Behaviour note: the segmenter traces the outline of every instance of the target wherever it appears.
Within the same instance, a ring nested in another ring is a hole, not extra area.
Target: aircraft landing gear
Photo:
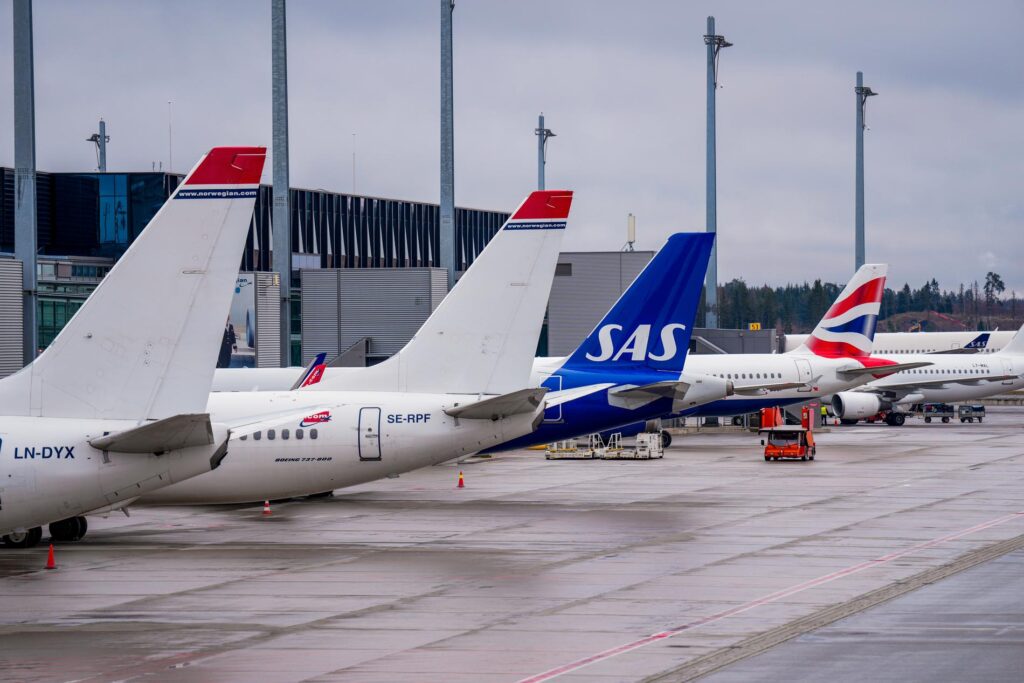
[[[672,441],[672,435],[666,430],[662,430],[660,434],[662,448],[667,448],[671,445]]]
[[[2,540],[4,545],[9,548],[28,548],[35,547],[40,541],[42,537],[42,531],[41,527],[35,527],[23,532],[13,532],[7,535],[3,536]]]
[[[51,539],[56,542],[76,542],[82,539],[86,534],[88,528],[88,524],[86,518],[82,516],[77,516],[49,524],[49,530]]]
[[[900,426],[904,425],[906,417],[905,414],[896,412],[891,412],[886,415],[885,420],[886,423],[891,426]],[[927,417],[925,421],[931,421]]]

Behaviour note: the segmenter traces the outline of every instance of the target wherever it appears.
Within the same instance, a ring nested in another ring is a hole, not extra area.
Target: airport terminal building
[[[38,317],[40,347],[48,345],[106,273],[182,181],[183,175],[159,172],[125,173],[37,173],[38,257],[39,300]],[[300,362],[301,350],[302,270],[319,269],[402,269],[439,268],[439,208],[437,204],[292,188],[291,193],[291,242],[293,246],[292,309],[292,363]],[[508,212],[457,208],[455,218],[457,268],[464,271],[509,216]],[[272,188],[265,184],[259,189],[252,223],[240,264],[240,272],[271,271]],[[14,249],[14,170],[0,167],[0,253],[11,254]],[[20,270],[20,265],[9,258],[0,259],[0,287],[17,287],[21,276],[4,278],[2,272]],[[3,322],[20,325],[20,304],[13,310],[14,297]],[[15,367],[0,367],[0,376],[20,368],[19,357]],[[414,299],[419,291],[408,291]]]

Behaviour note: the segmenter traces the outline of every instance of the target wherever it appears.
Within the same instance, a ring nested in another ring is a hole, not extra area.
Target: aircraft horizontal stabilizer
[[[899,372],[934,365],[930,362],[915,362],[899,364],[869,367],[855,367],[837,370],[837,375],[845,379],[853,379],[865,375],[890,375]]]
[[[530,388],[488,398],[475,402],[446,409],[445,413],[453,417],[467,419],[483,419],[498,420],[507,416],[534,412],[541,404],[548,390],[544,388]]]
[[[735,394],[742,395],[761,395],[772,392],[803,388],[808,384],[799,382],[782,382],[778,383],[736,386],[734,389]]]
[[[614,396],[624,398],[644,398],[648,397],[671,398],[676,398],[684,396],[691,384],[681,381],[661,381],[640,386],[629,386],[611,392]]]
[[[128,453],[153,453],[158,454],[191,447],[211,445],[214,441],[213,432],[209,414],[183,414],[150,422],[131,429],[91,439],[88,443],[98,450]]]
[[[545,397],[545,402],[546,408],[550,408],[567,403],[572,401],[604,390],[615,385],[612,383],[600,383],[598,384],[586,385],[579,387],[551,392]]]

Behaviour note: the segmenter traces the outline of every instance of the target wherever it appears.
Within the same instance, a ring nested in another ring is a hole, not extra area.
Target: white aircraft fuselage
[[[159,455],[99,451],[89,444],[90,439],[130,429],[138,424],[134,421],[65,418],[5,417],[0,422],[0,457],[3,461],[0,489],[0,535],[38,525],[40,519],[63,519],[106,508],[122,506],[155,489],[209,471],[216,463],[218,445],[226,435],[227,430],[214,424],[214,444],[181,449]]]
[[[203,504],[250,502],[298,496],[350,486],[409,471],[472,453],[531,432],[542,417],[543,402],[533,413],[523,413],[494,420],[453,418],[443,410],[477,401],[477,396],[379,392],[290,391],[286,392],[211,393],[208,409],[214,420],[232,422],[265,414],[269,417],[232,432],[226,456],[216,470],[144,496],[144,503]]]

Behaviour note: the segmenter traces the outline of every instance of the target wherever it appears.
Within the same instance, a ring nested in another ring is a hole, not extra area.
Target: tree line
[[[999,274],[989,271],[982,282],[975,281],[952,290],[942,290],[934,278],[917,289],[905,284],[899,289],[885,288],[879,318],[879,331],[910,331],[914,329],[990,329],[999,325],[1004,329],[1020,326],[1019,315],[1024,316],[1014,290],[1007,295],[1005,283]],[[746,329],[750,323],[760,323],[762,329],[774,328],[783,333],[809,333],[835,300],[845,285],[816,280],[812,283],[792,284],[774,287],[768,285],[750,286],[742,279],[736,279],[718,286],[718,303],[719,327]],[[698,325],[704,325],[706,312],[702,303],[698,313]]]

